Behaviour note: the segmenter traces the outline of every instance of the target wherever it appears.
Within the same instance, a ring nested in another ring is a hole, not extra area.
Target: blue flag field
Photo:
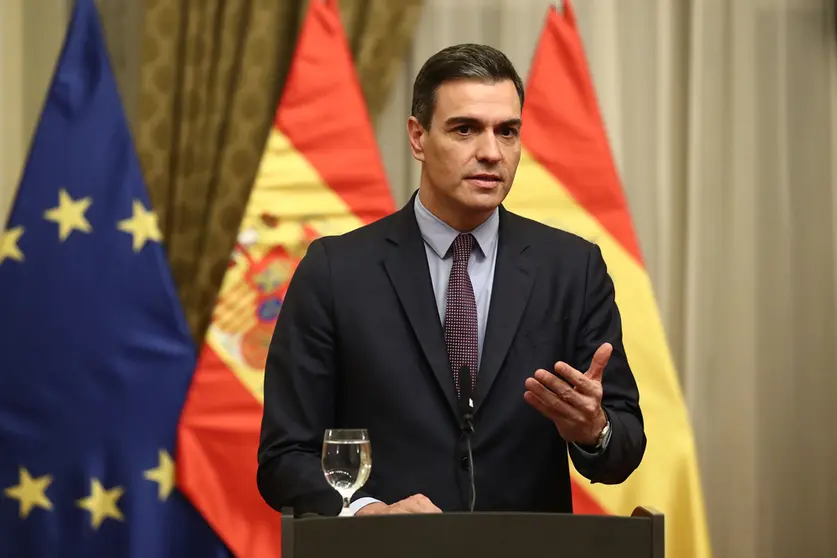
[[[162,235],[146,189],[109,60],[94,0],[78,0],[30,149],[8,223],[0,223],[0,557],[217,557],[230,555],[218,536],[175,487],[175,453],[177,424],[195,366],[197,352],[186,324],[161,242]]]

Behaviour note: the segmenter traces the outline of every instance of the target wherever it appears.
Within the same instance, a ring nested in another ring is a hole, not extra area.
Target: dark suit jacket
[[[390,504],[416,493],[424,494],[444,511],[468,509],[470,487],[455,391],[423,244],[411,202],[397,213],[344,235],[314,240],[296,271],[284,301],[269,350],[264,378],[264,411],[258,459],[258,486],[265,501],[277,510],[290,505],[299,513],[337,514],[342,502],[325,480],[320,461],[324,431],[328,428],[367,428],[370,434],[373,460],[371,478],[355,498],[371,496]],[[587,459],[571,444],[568,451],[580,473],[597,483],[621,483],[641,462],[646,442],[637,388],[623,348],[620,316],[614,300],[614,289],[599,248],[581,238],[516,215],[501,207],[496,271],[480,369],[476,380],[473,444],[477,510],[571,512],[572,506],[566,444],[553,423],[524,402],[524,381],[539,368],[550,370],[560,359],[585,372],[595,351],[605,341],[615,348],[603,376],[603,405],[612,423],[612,437],[605,452]]]

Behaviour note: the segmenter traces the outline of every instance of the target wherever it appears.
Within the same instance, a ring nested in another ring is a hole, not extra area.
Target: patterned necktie
[[[475,297],[468,270],[468,261],[476,239],[470,234],[461,234],[453,241],[453,262],[448,285],[444,326],[444,336],[457,393],[460,394],[459,371],[462,366],[468,366],[473,393],[474,380],[477,371],[478,349],[478,324]]]

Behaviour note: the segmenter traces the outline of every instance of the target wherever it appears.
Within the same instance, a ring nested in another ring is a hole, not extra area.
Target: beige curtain
[[[194,337],[200,342],[211,318],[211,314],[270,127],[307,3],[270,0],[205,0],[190,2],[179,0],[146,0],[139,85],[139,105],[135,123],[137,142],[152,197],[157,207],[174,274]],[[357,71],[372,108],[381,106],[401,60],[421,3],[416,1],[395,3],[387,0],[343,0],[340,5],[357,61]]]
[[[727,558],[784,558],[794,556],[837,557],[837,437],[830,434],[833,401],[837,394],[837,163],[837,37],[831,0],[594,0],[574,0],[586,50],[640,240],[681,377],[696,436],[714,555]],[[417,167],[409,156],[405,136],[412,79],[426,57],[450,43],[481,41],[503,49],[525,76],[549,1],[543,0],[428,0],[406,63],[378,126],[379,140],[398,199],[403,202],[417,185]]]
[[[139,70],[139,102],[134,128],[145,175],[160,220],[175,280],[194,336],[200,341],[211,314],[215,293],[221,281],[269,126],[295,35],[293,5],[272,0],[184,2],[180,0],[145,0],[146,10],[142,28],[141,59]]]
[[[58,53],[64,38],[67,13],[65,0],[1,0],[0,5],[0,122],[2,126],[0,136],[0,231],[4,228],[15,195],[30,141],[39,117]]]
[[[0,116],[3,132],[0,136],[0,232],[5,229],[23,159],[23,143],[24,133],[23,112],[24,92],[21,84],[24,66],[22,58],[19,54],[23,43],[23,5],[22,0],[0,3],[0,81],[3,85],[0,89]]]

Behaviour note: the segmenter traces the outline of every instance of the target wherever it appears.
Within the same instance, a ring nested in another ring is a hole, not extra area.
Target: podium
[[[493,512],[345,517],[306,516],[295,518],[291,509],[282,510],[282,558],[334,557],[339,558],[538,558],[543,557],[566,558],[664,558],[664,515],[651,508],[637,507],[630,517],[562,514],[498,513]]]

